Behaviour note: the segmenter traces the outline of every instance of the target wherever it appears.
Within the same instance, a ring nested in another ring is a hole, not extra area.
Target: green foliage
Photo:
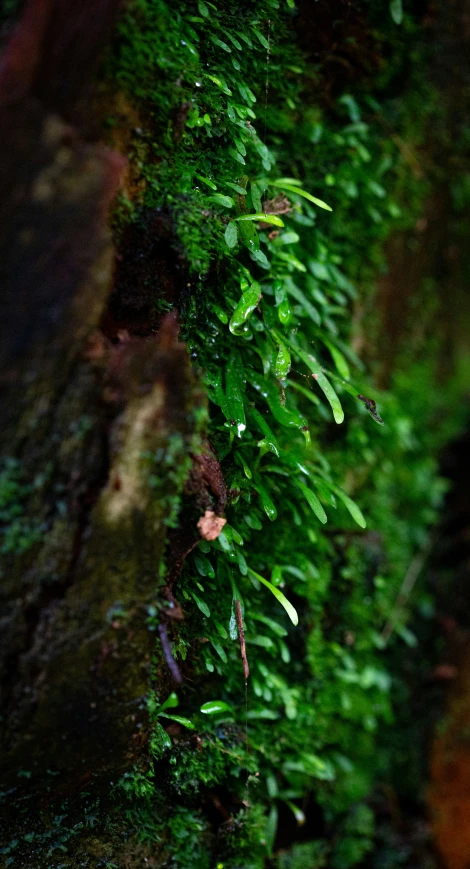
[[[41,539],[41,528],[30,521],[25,513],[25,502],[35,487],[40,488],[41,481],[37,480],[33,486],[25,483],[20,463],[14,459],[7,459],[0,471],[0,529],[1,549],[2,553],[21,554],[26,552]]]
[[[435,389],[439,349],[430,340],[437,321],[424,292],[416,291],[423,327],[418,344],[400,348],[389,392],[377,389],[352,347],[353,329],[380,363],[380,324],[375,308],[375,283],[386,267],[384,244],[393,232],[414,226],[430,184],[409,156],[420,143],[436,101],[425,85],[414,85],[400,102],[383,97],[420,32],[410,16],[396,34],[401,5],[382,0],[370,14],[381,19],[375,34],[392,58],[374,88],[342,93],[326,112],[313,92],[318,70],[299,52],[291,25],[295,3],[273,0],[169,4],[163,0],[134,0],[123,15],[106,74],[135,101],[144,123],[132,140],[129,155],[133,171],[144,181],[130,220],[144,208],[158,208],[172,216],[176,247],[189,264],[191,292],[182,294],[182,330],[196,364],[203,371],[211,403],[210,432],[231,495],[224,532],[213,542],[202,541],[189,558],[174,592],[188,613],[172,649],[177,657],[190,660],[198,692],[182,692],[183,717],[165,714],[174,701],[149,697],[152,775],[132,780],[133,795],[165,807],[152,835],[160,842],[170,824],[172,834],[164,846],[175,866],[207,867],[205,844],[222,867],[259,867],[274,848],[278,805],[287,804],[300,824],[302,801],[309,792],[342,836],[332,849],[324,843],[307,843],[279,856],[278,867],[323,866],[327,855],[338,869],[355,866],[369,850],[373,833],[373,815],[364,803],[384,762],[377,754],[378,733],[393,724],[392,674],[382,635],[412,556],[424,546],[446,490],[437,473],[437,450],[459,425],[458,386]],[[225,844],[216,844],[199,810],[202,789],[225,786],[248,809],[235,813]],[[235,600],[241,603],[250,673],[246,709]],[[412,638],[402,611],[393,641],[400,644]],[[136,807],[136,825],[149,831],[148,811]],[[164,718],[173,718],[171,737]],[[197,740],[183,728],[196,727]]]

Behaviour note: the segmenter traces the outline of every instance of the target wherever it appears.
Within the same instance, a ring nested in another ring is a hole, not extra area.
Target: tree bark
[[[2,853],[5,864],[24,867],[104,865],[119,855],[127,865],[142,865],[143,850],[126,844],[125,812],[113,791],[123,773],[146,759],[146,702],[156,635],[148,631],[148,605],[155,600],[168,526],[185,478],[201,400],[185,347],[178,341],[176,319],[167,316],[157,337],[125,340],[116,350],[99,329],[113,281],[113,251],[106,223],[123,165],[122,158],[83,138],[78,127],[68,123],[84,96],[84,84],[107,35],[115,3],[103,3],[104,17],[83,58],[83,39],[73,42],[85,14],[79,4],[30,1],[5,53],[0,73],[0,122],[4,134],[0,164],[1,280],[4,312],[0,337],[2,425],[0,433],[0,496],[3,546],[0,556],[3,637],[0,664],[2,699]]]

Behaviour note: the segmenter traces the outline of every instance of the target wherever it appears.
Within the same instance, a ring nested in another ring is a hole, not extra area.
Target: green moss
[[[203,370],[210,400],[210,437],[217,450],[231,497],[227,525],[217,541],[199,543],[174,591],[187,613],[174,644],[174,654],[190,663],[197,690],[180,692],[181,712],[195,727],[200,740],[165,732],[162,721],[154,721],[150,806],[166,806],[153,834],[177,866],[207,867],[205,842],[216,862],[219,848],[200,812],[203,789],[225,788],[242,805],[250,774],[258,773],[247,812],[234,809],[224,866],[260,866],[273,849],[278,806],[296,811],[310,793],[334,829],[356,822],[332,857],[341,868],[359,863],[370,846],[373,826],[369,809],[363,803],[388,761],[378,752],[379,734],[394,728],[393,681],[398,677],[382,636],[411,558],[425,545],[446,491],[437,466],[438,449],[462,424],[460,381],[436,389],[440,342],[439,321],[429,284],[417,285],[413,303],[422,320],[418,337],[405,322],[388,391],[379,389],[372,376],[382,362],[376,283],[386,272],[385,242],[397,231],[411,235],[439,168],[416,166],[415,151],[422,147],[428,126],[443,120],[436,93],[425,81],[424,35],[411,16],[398,32],[388,16],[388,2],[375,3],[368,26],[388,61],[373,80],[342,92],[324,109],[318,68],[297,47],[291,2],[184,2],[175,9],[162,0],[137,0],[121,18],[118,38],[107,63],[107,75],[135,102],[144,121],[128,149],[132,173],[142,184],[133,209],[160,209],[172,218],[178,253],[185,257],[190,273],[190,292],[181,292],[182,329],[196,365]],[[233,600],[243,601],[249,665],[247,753],[245,693]],[[322,865],[327,846],[313,843],[279,856],[279,866]],[[392,643],[412,649],[414,638],[406,623],[414,606],[397,613]],[[262,199],[282,214],[283,227],[236,219],[262,210]],[[258,574],[296,606],[300,624],[296,628]],[[414,74],[404,95],[398,85],[413,44]],[[205,716],[200,704],[217,698],[234,712]],[[371,375],[351,347],[366,346]],[[378,425],[377,415],[359,395],[376,400],[385,425]],[[141,830],[152,829],[147,809],[139,807]],[[312,202],[311,195],[332,207],[332,213]],[[179,833],[185,817],[188,835]]]

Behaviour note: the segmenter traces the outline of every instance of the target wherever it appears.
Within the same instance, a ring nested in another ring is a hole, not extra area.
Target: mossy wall
[[[134,760],[114,784],[112,834],[104,865],[166,865],[187,869],[256,869],[263,866],[347,869],[360,864],[373,848],[375,820],[370,796],[394,765],[393,747],[407,690],[402,667],[420,655],[413,624],[434,617],[432,597],[420,583],[409,600],[400,599],[403,580],[417,557],[425,555],[446,487],[438,472],[439,449],[462,427],[465,365],[458,356],[450,364],[448,347],[454,333],[445,293],[458,293],[464,261],[454,215],[469,208],[463,172],[464,108],[450,112],[452,95],[430,75],[437,29],[449,25],[430,9],[393,2],[315,3],[278,0],[167,3],[162,0],[133,0],[122,12],[99,79],[92,111],[103,120],[103,139],[129,160],[112,221],[117,252],[113,291],[100,327],[114,347],[155,334],[166,311],[175,311],[196,372],[210,399],[209,423],[199,417],[195,428],[207,438],[192,451],[217,457],[223,476],[226,525],[216,540],[197,542],[196,520],[207,507],[222,513],[221,491],[194,481],[180,494],[188,466],[186,449],[167,525],[173,526],[163,560],[155,554],[153,592],[145,582],[146,622],[153,654],[146,693],[139,705],[145,734]],[[128,437],[119,477],[131,480],[133,498],[149,470],[136,440]],[[162,500],[158,482],[134,533],[152,537],[147,523]],[[153,449],[157,478],[173,482],[174,465]],[[459,254],[443,268],[441,250],[451,239]],[[56,866],[76,866],[67,840]],[[100,865],[84,843],[84,865]],[[16,537],[4,515],[7,548]],[[172,648],[156,639],[163,623]],[[121,503],[125,490],[103,493]]]

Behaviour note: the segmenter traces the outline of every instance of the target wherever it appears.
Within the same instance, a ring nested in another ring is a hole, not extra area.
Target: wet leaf
[[[244,370],[240,354],[236,349],[230,355],[226,368],[226,406],[229,421],[237,426],[237,433],[239,437],[246,428],[246,420],[244,406],[244,399],[245,387]]]
[[[257,481],[252,483],[253,487],[258,493],[260,496],[262,505],[269,519],[273,522],[277,517],[277,510],[273,502],[266,489],[257,477]]]
[[[278,317],[280,322],[284,325],[288,325],[291,319],[292,313],[289,301],[286,297],[280,304],[278,308]]]
[[[265,437],[265,440],[271,452],[272,452],[277,456],[279,456],[279,446],[275,437],[266,421],[260,412],[255,408],[250,408],[249,413],[258,425]]]
[[[216,191],[217,189],[217,185],[210,179],[201,175],[197,174],[194,176],[199,180],[206,184],[208,186],[213,190]]]
[[[255,281],[248,290],[244,292],[230,320],[229,327],[232,334],[237,334],[239,329],[243,326],[259,303],[262,295],[260,285]]]
[[[290,352],[284,344],[281,344],[276,357],[275,370],[276,377],[281,378],[285,378],[288,374],[290,370],[291,364],[291,359]]]

